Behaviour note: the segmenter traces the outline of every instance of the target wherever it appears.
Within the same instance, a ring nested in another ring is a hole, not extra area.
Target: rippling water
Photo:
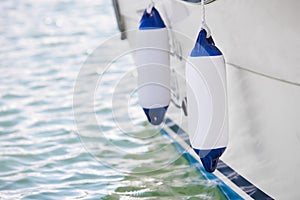
[[[225,198],[214,184],[204,179],[195,167],[191,167],[189,163],[160,132],[158,128],[150,127],[137,104],[135,91],[133,92],[135,76],[129,55],[114,62],[106,72],[101,71],[101,55],[115,51],[115,49],[98,47],[107,38],[117,33],[114,14],[109,1],[53,0],[33,1],[1,0],[0,5],[0,162],[0,199],[147,199],[221,199]],[[88,82],[96,80],[93,96],[85,95],[85,84],[89,90],[93,88]],[[94,105],[91,113],[88,109],[89,105]],[[75,114],[73,108],[73,97]]]

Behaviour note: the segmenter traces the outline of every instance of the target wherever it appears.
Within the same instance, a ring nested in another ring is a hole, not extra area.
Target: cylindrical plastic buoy
[[[154,125],[158,125],[162,123],[171,99],[170,82],[170,70],[169,47],[169,43],[168,32],[164,23],[158,11],[153,6],[149,14],[146,9],[140,21],[139,29],[137,32],[137,36],[136,45],[137,49],[136,54],[136,61],[138,76],[138,94],[139,102],[145,113],[149,122]]]
[[[219,158],[225,150],[228,142],[228,124],[227,103],[226,80],[225,62],[222,53],[214,44],[212,37],[207,38],[207,33],[205,29],[202,29],[199,34],[194,48],[187,60],[186,67],[187,96],[188,108],[188,125],[190,141],[192,147],[199,156],[206,171],[212,172],[216,169]]]

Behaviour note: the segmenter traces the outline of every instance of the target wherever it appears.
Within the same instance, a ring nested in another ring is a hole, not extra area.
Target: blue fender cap
[[[166,27],[159,13],[155,7],[153,7],[151,11],[151,13],[147,13],[147,11],[145,10],[142,17],[140,21],[139,29],[141,30],[154,29],[164,28]]]
[[[213,56],[217,56],[222,55],[222,52],[216,47],[214,42],[212,36],[211,36],[207,38],[207,33],[205,29],[201,29],[201,31],[200,31],[194,47],[190,55],[192,57],[198,57]]]
[[[168,108],[168,106],[164,106],[166,107],[154,108],[143,108],[144,111],[146,115],[149,122],[153,125],[159,125],[163,122],[165,114]]]
[[[211,173],[214,172],[217,167],[218,162],[219,158],[223,153],[225,151],[226,147],[221,148],[208,150],[203,150],[195,149],[194,147],[194,150],[200,158],[203,165],[206,171]]]

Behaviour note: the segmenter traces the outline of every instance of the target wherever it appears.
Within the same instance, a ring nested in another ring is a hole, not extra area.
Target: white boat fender
[[[137,30],[136,41],[136,61],[138,77],[138,87],[137,94],[138,92],[139,103],[142,107],[146,115],[149,122],[153,125],[158,125],[162,123],[171,99],[170,82],[170,70],[169,47],[168,31],[159,13],[153,5],[152,7],[145,10],[141,19],[138,31]]]
[[[222,155],[226,148],[228,143],[228,127],[227,104],[226,79],[225,62],[222,52],[214,45],[214,42],[211,36],[207,38],[207,33],[205,29],[202,29],[199,34],[196,43],[187,60],[186,67],[186,72],[188,112],[188,125],[190,142],[192,147],[199,156],[206,171],[212,172],[216,169],[219,158]]]

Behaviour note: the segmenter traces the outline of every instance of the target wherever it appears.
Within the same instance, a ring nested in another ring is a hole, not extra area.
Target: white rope
[[[149,0],[149,3],[146,9],[146,11],[149,15],[151,13],[153,6],[154,8],[154,4],[153,0]]]
[[[204,0],[201,0],[201,10],[202,14],[201,23],[201,27],[204,27],[206,23],[205,20],[205,5]]]
[[[210,37],[211,33],[211,32],[206,23],[206,19],[205,16],[206,18],[205,7],[205,0],[201,0],[201,14],[202,12],[201,21],[201,29],[205,29],[207,33],[207,38]]]

